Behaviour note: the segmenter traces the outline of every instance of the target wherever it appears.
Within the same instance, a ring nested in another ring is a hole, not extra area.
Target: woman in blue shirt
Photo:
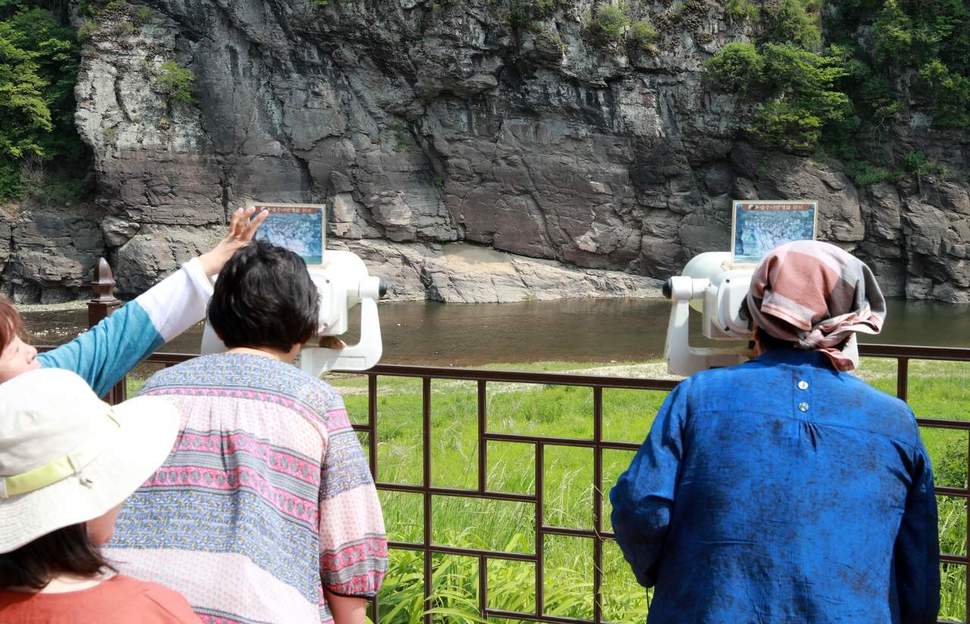
[[[912,412],[905,403],[872,388],[847,372],[856,366],[854,332],[878,333],[885,315],[885,302],[869,268],[836,246],[806,240],[781,246],[766,257],[754,274],[747,302],[761,355],[745,365],[700,372],[680,383],[663,404],[643,445],[610,494],[616,538],[641,585],[655,589],[647,621],[651,624],[777,623],[928,624],[935,622],[939,606],[939,553],[932,469]]]

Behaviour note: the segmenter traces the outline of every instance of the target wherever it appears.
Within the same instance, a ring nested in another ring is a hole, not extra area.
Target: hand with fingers
[[[211,250],[203,254],[199,258],[205,272],[208,276],[212,277],[218,274],[224,265],[236,251],[247,245],[253,238],[260,225],[265,221],[270,213],[265,209],[257,213],[254,205],[245,209],[239,208],[231,215],[228,234]]]
[[[335,336],[321,336],[318,342],[318,347],[335,350],[341,350],[347,347],[346,342]]]

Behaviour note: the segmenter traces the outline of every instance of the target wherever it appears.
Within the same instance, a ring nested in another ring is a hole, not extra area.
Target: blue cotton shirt
[[[613,528],[620,546],[641,585],[655,587],[648,624],[840,623],[919,624],[935,622],[939,604],[939,555],[936,505],[931,467],[912,412],[905,403],[874,389],[852,375],[835,371],[821,353],[779,349],[739,366],[702,372],[683,381],[668,397],[654,421],[650,434],[611,492]]]

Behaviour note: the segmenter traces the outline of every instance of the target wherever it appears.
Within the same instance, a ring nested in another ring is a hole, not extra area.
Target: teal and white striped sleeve
[[[207,306],[213,290],[212,281],[206,276],[198,259],[193,259],[184,265],[181,269],[116,311],[96,325],[70,342],[38,356],[42,366],[71,370],[85,379],[98,395],[102,396],[140,361],[166,342],[177,336],[205,317]]]

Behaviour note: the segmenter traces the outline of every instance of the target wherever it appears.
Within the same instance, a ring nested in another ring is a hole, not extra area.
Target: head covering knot
[[[746,300],[748,310],[755,324],[768,334],[778,339],[794,343],[800,349],[821,351],[838,371],[853,370],[858,364],[858,353],[854,333],[879,334],[886,316],[886,302],[870,268],[856,257],[832,244],[816,241],[796,241],[776,247],[761,262],[754,273]]]

